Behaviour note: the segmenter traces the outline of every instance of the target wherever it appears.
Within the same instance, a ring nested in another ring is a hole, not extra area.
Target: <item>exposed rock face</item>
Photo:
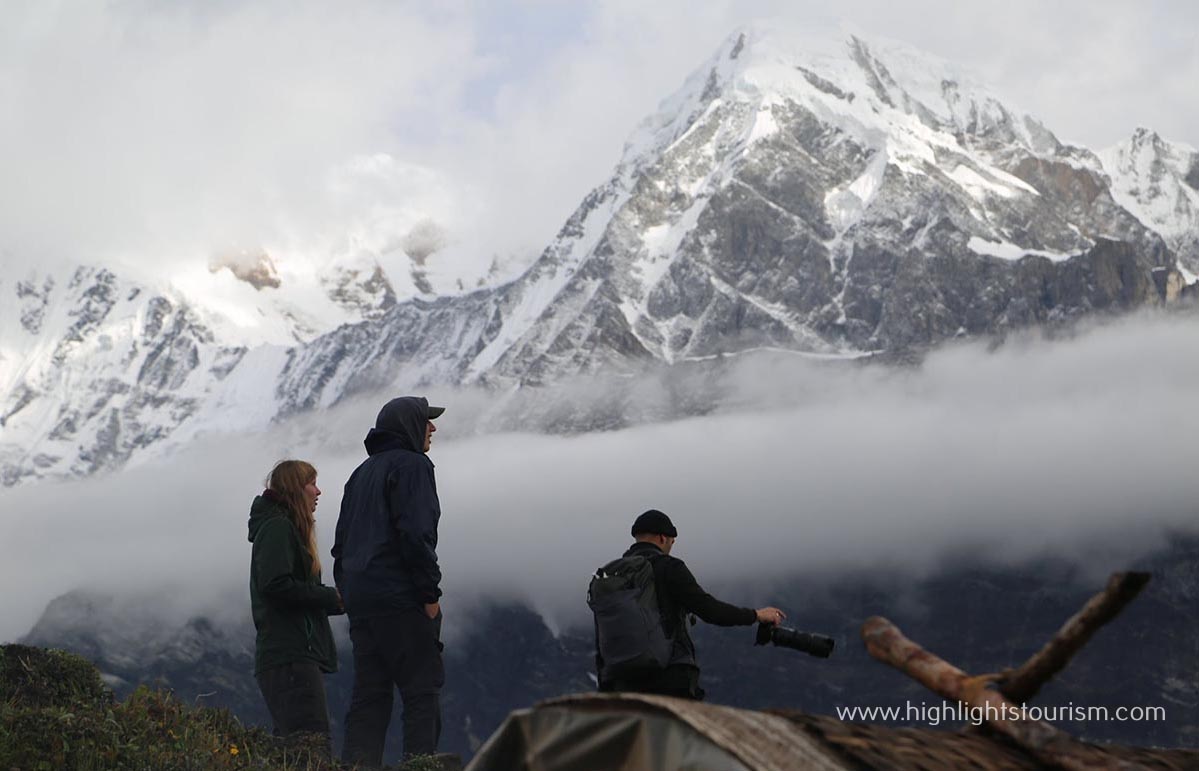
[[[228,269],[239,279],[249,284],[259,291],[265,288],[279,288],[281,284],[274,262],[266,252],[243,252],[214,258],[210,265],[210,270],[214,272],[224,269]]]
[[[362,318],[369,319],[378,318],[396,303],[396,296],[393,287],[381,267],[375,262],[347,267],[343,266],[335,267],[323,282],[330,297],[340,305],[354,312]]]

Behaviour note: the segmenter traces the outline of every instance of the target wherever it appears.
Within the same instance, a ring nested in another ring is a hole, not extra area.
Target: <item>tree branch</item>
[[[1150,573],[1129,572],[1113,574],[1104,590],[1090,599],[1081,610],[1069,619],[1046,645],[1018,668],[1003,673],[999,680],[999,688],[1007,698],[1016,703],[1024,703],[1033,698],[1044,684],[1067,665],[1070,660],[1090,639],[1098,629],[1116,617],[1127,604],[1137,596],[1150,579]]]
[[[1072,771],[1112,767],[1112,759],[1095,748],[1080,742],[1046,722],[1029,720],[1020,709],[992,687],[996,676],[988,675],[973,678],[909,640],[887,619],[878,616],[867,619],[860,632],[869,652],[875,658],[903,671],[942,697],[964,704],[996,731],[1011,739],[1044,764]]]

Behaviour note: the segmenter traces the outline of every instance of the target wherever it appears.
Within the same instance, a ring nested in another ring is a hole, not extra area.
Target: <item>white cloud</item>
[[[1190,355],[1199,321],[1149,317],[1096,328],[1069,341],[1012,340],[993,353],[976,343],[936,352],[919,370],[814,364],[800,359],[747,359],[727,377],[731,407],[711,416],[582,436],[470,435],[487,402],[472,393],[452,395],[433,453],[443,507],[440,554],[445,574],[447,624],[482,594],[524,598],[562,625],[586,620],[583,597],[588,572],[625,549],[634,515],[652,506],[670,513],[680,530],[677,550],[704,583],[715,585],[801,573],[880,570],[928,571],[947,558],[968,554],[985,563],[1018,562],[1055,554],[1102,576],[1156,545],[1169,528],[1193,529],[1199,480],[1193,472],[1199,361]],[[298,455],[315,461],[324,495],[317,513],[322,547],[330,548],[342,483],[362,457],[361,442],[381,400],[365,400],[288,424],[264,435],[211,438],[179,456],[104,479],[18,488],[0,493],[0,583],[7,587],[0,641],[25,633],[51,598],[76,587],[129,591],[161,587],[183,608],[209,609],[218,598],[243,596],[250,549],[244,535],[247,507],[275,459]]]
[[[0,191],[0,231],[10,247],[94,259],[133,249],[152,259],[229,242],[260,243],[288,232],[319,236],[336,201],[327,187],[327,177],[355,157],[396,149],[405,121],[438,121],[474,68],[472,30],[453,13],[435,20],[395,3],[361,2],[353,6],[267,1],[248,4],[171,4],[149,3],[20,4],[0,25],[0,80],[9,99],[0,124],[0,164],[7,170]]]
[[[459,254],[486,250],[527,262],[548,241],[590,188],[606,180],[629,132],[738,24],[763,16],[822,26],[843,19],[864,32],[901,39],[976,72],[1064,137],[1100,146],[1120,140],[1141,124],[1199,146],[1199,104],[1190,96],[1199,74],[1199,7],[1187,2],[1049,4],[1023,0],[1004,4],[847,0],[833,8],[813,0],[738,0],[561,3],[533,0],[425,5],[364,0],[336,4],[271,0],[243,3],[50,3],[21,0],[6,5],[0,25],[0,157],[0,241],[10,260],[56,254],[73,259],[186,260],[229,244],[317,249],[372,219],[431,205],[459,232]],[[333,177],[360,158],[381,155],[415,172],[384,184],[365,179],[357,191],[333,190]]]

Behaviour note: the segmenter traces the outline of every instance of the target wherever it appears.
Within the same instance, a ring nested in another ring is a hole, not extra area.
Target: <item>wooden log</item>
[[[1007,700],[994,686],[995,675],[972,677],[906,638],[895,625],[883,617],[872,617],[863,624],[861,633],[869,653],[875,658],[905,672],[937,694],[967,706],[991,728],[1009,738],[1031,754],[1041,763],[1071,771],[1081,771],[1112,767],[1112,759],[1095,748],[1078,741],[1046,722],[1029,719],[1020,707]]]
[[[1150,580],[1150,574],[1139,572],[1113,573],[1105,589],[1090,599],[1079,612],[1070,618],[1047,644],[1018,668],[1002,673],[999,683],[1000,691],[1013,702],[1024,703],[1033,698],[1044,684],[1067,665],[1070,660],[1101,627],[1116,617],[1127,604],[1133,600]]]

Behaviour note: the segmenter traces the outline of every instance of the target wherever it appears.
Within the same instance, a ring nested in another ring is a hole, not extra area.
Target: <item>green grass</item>
[[[206,771],[210,769],[259,769],[263,771],[319,771],[348,768],[322,757],[324,736],[292,737],[285,742],[269,735],[263,728],[243,726],[228,710],[184,704],[166,692],[140,687],[122,702],[117,702],[89,661],[70,653],[22,646],[0,646],[0,768],[4,771],[105,771],[124,769],[131,771]],[[405,771],[422,771],[430,765],[417,758],[404,766]]]

